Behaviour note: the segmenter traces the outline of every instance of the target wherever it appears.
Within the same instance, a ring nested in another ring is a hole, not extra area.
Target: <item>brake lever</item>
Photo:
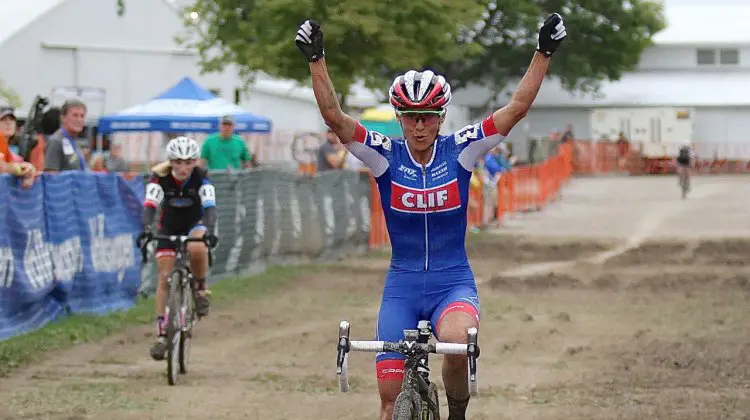
[[[348,322],[342,321],[340,325],[339,334],[339,339],[337,349],[337,374],[341,374],[342,372],[344,361],[346,354],[350,351],[349,338],[349,334],[350,326]]]
[[[145,265],[147,262],[147,254],[148,252],[146,247],[148,243],[149,242],[145,242],[141,248],[142,260],[142,265]]]
[[[471,382],[476,381],[477,364],[477,360],[480,354],[480,351],[477,340],[477,332],[476,328],[471,328],[468,333],[467,348],[467,352],[469,367],[469,375]]]

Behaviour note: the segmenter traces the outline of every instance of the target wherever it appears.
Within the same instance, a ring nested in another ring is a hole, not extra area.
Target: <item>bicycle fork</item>
[[[430,418],[430,402],[429,390],[430,382],[429,377],[428,354],[426,354],[418,361],[417,368],[417,372],[421,375],[424,380],[427,388],[425,389],[426,395],[422,395],[423,400],[421,418],[426,420]],[[431,329],[429,321],[421,320],[418,324],[417,328],[419,332],[417,342],[420,343],[427,344],[431,335]]]
[[[419,321],[417,329],[418,329],[419,333],[417,340],[418,343],[427,344],[429,339],[431,335],[431,329],[429,321],[423,321]],[[428,355],[429,354],[425,354],[425,356],[419,360],[417,367],[417,371],[421,374],[428,386],[430,385],[429,378]]]

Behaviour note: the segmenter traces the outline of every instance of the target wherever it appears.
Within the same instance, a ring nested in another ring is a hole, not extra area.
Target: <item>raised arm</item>
[[[300,26],[295,39],[295,43],[308,60],[311,72],[314,94],[322,116],[325,122],[337,135],[343,144],[350,143],[354,138],[357,127],[357,121],[342,110],[334,87],[327,70],[323,41],[323,32],[318,23],[312,20],[307,20]]]
[[[526,73],[520,82],[510,101],[503,107],[493,113],[492,118],[495,127],[500,135],[507,136],[515,125],[526,116],[536,98],[545,76],[549,68],[551,56],[567,34],[562,18],[559,14],[555,13],[547,18],[539,31],[539,38],[537,50]]]
[[[510,100],[507,104],[493,113],[492,118],[495,126],[499,134],[503,136],[507,136],[514,126],[527,115],[538,93],[550,64],[550,58],[546,57],[541,52],[536,52],[527,71]]]
[[[325,123],[333,130],[343,144],[353,141],[357,124],[355,119],[343,112],[339,102],[338,97],[328,72],[324,57],[318,60],[310,63],[310,68],[313,88],[316,100]]]

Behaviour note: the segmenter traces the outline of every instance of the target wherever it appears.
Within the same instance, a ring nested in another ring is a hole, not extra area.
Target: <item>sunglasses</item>
[[[424,125],[433,125],[437,123],[445,113],[445,110],[400,110],[395,112],[406,124],[415,125],[420,121],[422,121]]]

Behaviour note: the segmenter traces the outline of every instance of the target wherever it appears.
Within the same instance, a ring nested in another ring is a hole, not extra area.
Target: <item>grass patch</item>
[[[91,416],[98,418],[102,411],[116,409],[128,411],[145,411],[154,409],[162,401],[158,398],[142,398],[135,399],[131,391],[125,393],[125,385],[121,383],[98,382],[68,382],[60,385],[21,389],[13,393],[4,405],[22,418],[67,418],[76,419]]]
[[[88,315],[73,315],[50,323],[38,330],[0,342],[0,377],[6,377],[13,371],[36,360],[47,352],[68,348],[79,344],[97,341],[131,326],[153,324],[155,315],[153,296],[146,299],[138,299],[135,306],[126,311],[114,312],[102,316]],[[228,278],[211,285],[212,297],[212,307],[220,307],[237,301],[263,297],[300,276],[312,274],[324,268],[320,266],[305,265],[275,266],[259,275],[243,278]]]

